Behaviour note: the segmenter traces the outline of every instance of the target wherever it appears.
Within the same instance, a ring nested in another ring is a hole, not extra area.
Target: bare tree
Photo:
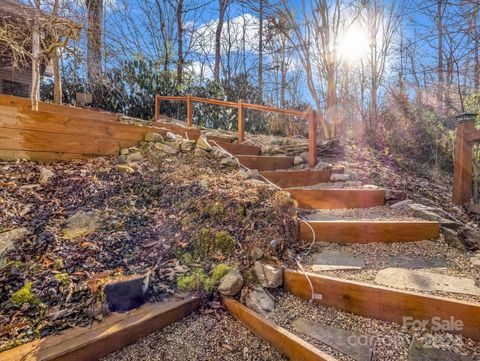
[[[88,80],[90,84],[94,84],[100,81],[102,74],[102,46],[103,12],[104,5],[103,0],[85,0],[87,9],[87,24],[88,22],[87,35],[88,48],[87,55],[87,68]]]

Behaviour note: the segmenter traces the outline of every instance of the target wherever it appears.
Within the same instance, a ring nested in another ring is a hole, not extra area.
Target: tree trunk
[[[258,103],[262,104],[263,100],[263,19],[263,0],[259,0],[259,31],[258,35],[259,39],[258,48]]]
[[[444,0],[437,0],[437,20],[438,42],[438,47],[437,51],[438,65],[437,71],[438,83],[437,101],[440,109],[443,109],[443,94],[444,76],[443,53],[443,15],[442,6]]]
[[[53,53],[53,57],[52,59],[53,63],[54,81],[54,103],[58,104],[62,104],[62,83],[60,71],[60,66],[59,62],[58,49],[55,49]]]
[[[102,34],[103,4],[103,0],[86,0],[88,29],[87,32],[88,37],[87,42],[87,74],[90,85],[96,84],[100,81],[102,74]]]
[[[40,63],[39,59],[40,49],[40,31],[39,27],[40,7],[40,0],[35,0],[35,14],[33,26],[32,41],[32,77],[31,96],[31,100],[32,110],[38,111],[39,96],[40,84]]]
[[[178,53],[177,70],[177,81],[179,86],[183,85],[182,84],[183,78],[183,68],[184,64],[183,49],[183,23],[182,19],[183,15],[183,0],[178,0],[176,12],[177,18],[177,49]]]
[[[220,79],[220,72],[221,50],[221,38],[224,21],[225,14],[228,3],[229,0],[219,0],[219,16],[215,36],[215,51],[214,74],[214,78],[217,83]]]

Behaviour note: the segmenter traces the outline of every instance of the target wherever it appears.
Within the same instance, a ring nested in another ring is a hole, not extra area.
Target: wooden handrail
[[[187,117],[186,124],[188,128],[192,127],[192,102],[197,102],[234,108],[238,108],[238,143],[242,143],[244,140],[244,134],[245,130],[244,125],[244,109],[250,109],[267,112],[273,112],[291,116],[297,116],[305,118],[308,123],[309,166],[313,168],[316,164],[317,154],[317,136],[318,120],[315,112],[310,106],[305,112],[262,105],[249,103],[244,103],[243,101],[235,102],[212,99],[190,96],[167,96],[155,95],[155,120],[158,121],[160,116],[160,101],[187,101]]]
[[[475,121],[471,119],[460,121],[457,123],[455,144],[454,165],[454,176],[452,196],[452,202],[455,204],[461,204],[470,203],[472,196],[473,170],[473,161],[472,157],[473,151],[473,143],[480,141],[480,131],[475,128]]]

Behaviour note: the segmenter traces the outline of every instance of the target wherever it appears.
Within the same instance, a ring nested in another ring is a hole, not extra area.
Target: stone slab
[[[475,280],[467,278],[457,277],[417,270],[413,270],[398,268],[387,268],[378,272],[375,281],[378,284],[399,289],[412,289],[422,291],[440,291],[480,296],[480,288],[475,285]]]
[[[474,361],[471,358],[452,352],[439,349],[424,345],[419,342],[413,342],[409,350],[408,361],[433,361],[431,360],[440,361]]]
[[[389,265],[389,267],[410,268],[414,269],[429,268],[444,268],[448,266],[447,262],[444,259],[421,256],[409,255],[402,255],[398,256],[389,256],[385,263]]]
[[[355,255],[347,252],[331,251],[324,251],[312,255],[312,262],[315,264],[311,267],[313,271],[343,270],[352,270],[364,268],[365,263],[362,255]]]
[[[370,335],[363,334],[359,332],[351,331],[337,328],[316,323],[307,319],[299,318],[294,321],[293,325],[296,330],[309,336],[333,348],[357,361],[370,361],[372,356],[372,349],[368,346],[372,340]]]

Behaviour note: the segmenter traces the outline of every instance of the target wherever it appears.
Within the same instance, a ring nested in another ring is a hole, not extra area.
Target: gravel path
[[[413,210],[407,207],[398,209],[393,209],[388,206],[380,206],[378,207],[347,209],[341,209],[302,211],[301,214],[307,218],[313,220],[330,220],[334,219],[355,220],[422,220],[413,216]]]
[[[280,293],[277,297],[276,308],[269,317],[272,321],[292,332],[303,339],[340,360],[350,361],[352,359],[318,341],[299,332],[293,327],[292,322],[299,318],[304,318],[321,324],[372,335],[374,336],[372,361],[382,361],[407,360],[408,350],[413,340],[418,340],[430,345],[471,357],[476,360],[480,360],[480,344],[462,336],[439,332],[434,332],[418,329],[407,329],[398,324],[374,320],[344,312],[331,308],[315,305],[285,293]]]
[[[225,361],[248,360],[255,361],[277,361],[288,360],[268,344],[259,339],[239,322],[222,310],[218,313],[202,314],[196,313],[158,332],[153,333],[135,343],[107,356],[103,361],[120,361],[133,360],[152,361],[156,360],[167,361],[185,361],[189,360],[202,361],[220,360]]]
[[[315,272],[324,275],[371,283],[375,283],[375,278],[378,271],[384,268],[390,267],[387,262],[389,256],[421,256],[441,259],[446,261],[448,267],[444,268],[439,268],[421,269],[426,271],[453,276],[471,278],[475,280],[477,284],[480,284],[480,276],[479,267],[472,264],[469,259],[470,256],[466,253],[451,247],[441,239],[433,241],[425,241],[402,243],[383,244],[381,243],[357,244],[345,245],[323,242],[316,243],[309,256],[305,257],[302,264],[305,269],[312,272],[311,268],[314,264],[313,255],[318,252],[327,251],[338,251],[362,256],[365,262],[365,268],[358,270],[340,270]],[[425,293],[454,298],[469,301],[480,302],[480,297],[476,296],[436,291]]]

